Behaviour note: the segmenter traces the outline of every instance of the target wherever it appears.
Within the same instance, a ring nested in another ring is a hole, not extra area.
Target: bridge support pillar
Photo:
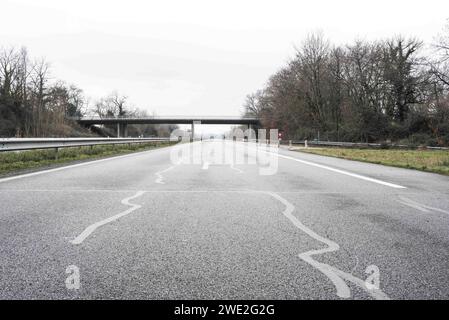
[[[128,128],[126,123],[124,124],[117,123],[117,138],[123,137],[127,137],[128,135]]]
[[[193,122],[192,120],[191,127],[191,141],[192,143],[195,139],[195,124],[201,124],[201,121],[194,120]]]
[[[258,134],[257,130],[258,129],[253,129],[253,125],[250,123],[248,123],[248,141],[254,140],[256,143],[258,139]],[[257,126],[255,127],[257,128]]]

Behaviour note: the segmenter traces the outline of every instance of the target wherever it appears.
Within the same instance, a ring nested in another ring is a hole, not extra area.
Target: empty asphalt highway
[[[0,179],[0,299],[440,299],[449,297],[449,177],[440,175],[289,151],[285,149],[271,150],[249,143],[235,143],[216,140],[180,145],[7,178]],[[221,161],[231,155],[234,162]],[[202,154],[193,149],[196,145]]]

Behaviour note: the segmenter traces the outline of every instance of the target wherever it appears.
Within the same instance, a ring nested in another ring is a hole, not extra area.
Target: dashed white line
[[[124,216],[125,216],[138,209],[142,207],[140,205],[129,203],[129,201],[138,197],[145,193],[145,191],[138,191],[135,195],[126,198],[121,201],[122,204],[127,205],[132,207],[120,213],[108,218],[95,223],[89,226],[79,235],[75,239],[69,242],[75,245],[81,244],[82,242],[98,228],[106,224],[114,221]]]
[[[351,293],[349,288],[344,280],[351,282],[362,289],[375,299],[384,300],[388,300],[389,298],[384,292],[377,288],[368,289],[364,280],[358,278],[352,275],[327,264],[319,262],[313,259],[312,256],[332,252],[339,250],[339,245],[333,241],[330,240],[319,235],[309,228],[307,227],[292,214],[294,210],[294,206],[284,198],[273,192],[265,192],[285,205],[286,207],[283,213],[296,227],[314,239],[327,245],[327,248],[307,251],[298,255],[301,259],[313,266],[329,278],[336,288],[338,296],[342,298],[351,298]]]

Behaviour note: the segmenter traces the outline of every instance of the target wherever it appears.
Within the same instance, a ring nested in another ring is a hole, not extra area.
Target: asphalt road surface
[[[280,149],[278,152],[249,144],[218,141],[208,141],[170,147],[28,174],[0,180],[0,299],[401,299],[449,299],[449,177],[434,174],[325,157]],[[230,154],[237,160],[242,156],[245,163],[217,162]],[[194,146],[202,147],[202,154],[186,154]]]

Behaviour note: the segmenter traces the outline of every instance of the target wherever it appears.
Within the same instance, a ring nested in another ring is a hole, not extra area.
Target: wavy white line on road
[[[156,172],[155,175],[157,176],[157,180],[156,178],[155,183],[161,184],[165,184],[163,175],[162,174],[167,172],[175,168],[175,165],[174,165],[161,171]]]
[[[338,296],[342,298],[351,298],[351,292],[349,287],[344,280],[351,282],[362,289],[368,294],[375,299],[382,300],[389,300],[389,298],[384,292],[377,288],[369,289],[366,285],[365,281],[352,275],[327,264],[319,262],[313,259],[311,256],[338,251],[340,247],[337,243],[321,236],[306,226],[291,213],[294,211],[294,206],[284,198],[273,192],[265,192],[285,205],[286,207],[283,213],[296,227],[311,237],[327,246],[326,248],[315,250],[311,250],[298,255],[301,259],[313,266],[329,278],[336,288]]]
[[[442,213],[444,213],[449,215],[449,211],[425,205],[414,201],[408,198],[401,196],[399,196],[399,199],[401,200],[397,200],[398,202],[402,204],[413,208],[418,210],[422,212],[428,213],[431,211],[436,211]]]
[[[122,204],[127,205],[132,207],[120,213],[108,218],[95,223],[89,226],[79,235],[75,239],[69,242],[75,245],[81,244],[84,240],[88,237],[98,228],[108,223],[115,221],[124,216],[125,216],[138,209],[142,207],[140,205],[129,203],[129,201],[138,197],[145,193],[145,191],[138,191],[135,195],[126,198],[121,201]]]

